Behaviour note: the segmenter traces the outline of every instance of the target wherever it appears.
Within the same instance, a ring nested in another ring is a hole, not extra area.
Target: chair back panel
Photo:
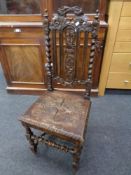
[[[99,23],[98,16],[98,10],[96,14],[93,22],[89,21],[88,20],[87,16],[83,13],[81,8],[74,6],[76,7],[69,7],[65,6],[63,8],[59,9],[58,9],[57,13],[55,13],[52,19],[48,24],[48,30],[49,30],[46,37],[48,37],[48,45],[46,39],[46,48],[49,52],[50,56],[48,54],[47,62],[49,62],[49,57],[50,57],[50,63],[51,61],[53,66],[51,71],[53,79],[58,82],[64,85],[65,86],[73,87],[77,84],[85,84],[86,90],[87,92],[88,90],[88,96],[89,96],[91,88],[92,76],[92,71],[96,46],[97,39],[97,35]],[[50,48],[49,40],[51,37],[51,48],[52,52],[51,55],[49,50]],[[46,28],[47,24],[47,22],[45,26]],[[73,15],[68,15],[71,14]]]

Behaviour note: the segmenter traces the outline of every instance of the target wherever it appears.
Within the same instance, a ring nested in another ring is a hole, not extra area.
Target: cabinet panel
[[[131,41],[131,30],[118,30],[116,41]]]
[[[7,59],[8,65],[9,63],[9,68],[11,76],[12,81],[27,82],[43,82],[43,73],[41,65],[43,64],[39,54],[39,47],[35,46],[4,46],[5,55]]]
[[[2,40],[1,41],[1,55],[2,53],[1,61],[4,73],[5,73],[6,78],[8,87],[12,87],[12,89],[18,87],[18,89],[23,87],[30,88],[38,88],[40,89],[45,88],[45,81],[46,83],[44,65],[45,65],[44,56],[44,48],[42,44],[40,44],[44,41],[36,41],[32,39],[12,39],[8,40],[4,39]]]
[[[122,53],[131,52],[131,42],[117,42],[115,43],[114,52],[119,52],[121,53],[124,52]]]
[[[124,2],[122,11],[121,16],[131,16],[131,1],[129,0],[130,1],[125,2],[127,1]]]
[[[123,73],[109,73],[108,81],[107,82],[107,86],[105,87],[110,88],[125,89],[131,89],[131,74]]]
[[[119,29],[131,29],[131,17],[122,17],[120,18]]]
[[[124,72],[131,73],[131,53],[114,53],[112,57],[111,67],[110,68],[110,72]]]

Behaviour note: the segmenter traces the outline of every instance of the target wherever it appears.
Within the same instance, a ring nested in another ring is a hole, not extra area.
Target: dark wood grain
[[[35,46],[6,46],[4,47],[7,59],[9,66],[10,71],[12,79],[12,81],[25,82],[42,82],[43,80],[43,74],[41,69],[41,65],[42,63],[39,56],[39,48]],[[27,63],[28,61],[28,65]],[[36,59],[37,58],[39,59]]]

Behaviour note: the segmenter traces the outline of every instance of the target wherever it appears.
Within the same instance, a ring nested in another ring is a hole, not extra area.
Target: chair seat
[[[58,136],[63,139],[65,138],[69,140],[72,139],[75,141],[83,142],[84,133],[86,126],[91,103],[89,100],[85,99],[79,94],[67,92],[57,91],[49,92],[47,91],[32,105],[22,117],[20,120],[24,125],[31,126],[31,127],[39,129],[49,134],[53,133],[53,135]]]

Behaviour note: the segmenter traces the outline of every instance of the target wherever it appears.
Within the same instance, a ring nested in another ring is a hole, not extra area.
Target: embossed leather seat
[[[74,93],[68,92],[60,92],[57,91],[53,92],[45,92],[31,107],[23,116],[21,120],[22,122],[34,127],[34,128],[38,128],[42,131],[50,132],[49,133],[50,135],[53,131],[53,135],[57,136],[59,133],[61,138],[65,138],[68,140],[72,139],[75,142],[83,142],[84,140],[84,136],[85,126],[87,122],[89,112],[90,108],[90,103],[91,102],[86,99],[84,99],[82,95]]]
[[[37,147],[38,143],[43,143],[47,145],[61,150],[66,152],[70,152],[73,156],[73,168],[75,171],[78,167],[79,160],[85,137],[90,108],[91,105],[90,96],[92,84],[92,69],[94,61],[94,57],[96,49],[97,35],[98,28],[99,24],[98,15],[98,10],[97,12],[94,21],[90,22],[83,13],[81,8],[77,7],[67,7],[67,6],[57,10],[57,14],[54,15],[51,22],[48,20],[48,16],[47,11],[45,11],[44,20],[45,42],[47,62],[46,64],[47,76],[47,83],[48,91],[45,91],[41,97],[35,102],[32,105],[25,113],[20,120],[22,124],[26,130],[26,136],[30,143],[31,149],[33,152],[37,152]],[[68,92],[58,90],[54,90],[53,86],[57,82],[64,86],[68,86],[73,90],[76,84],[84,85],[86,90],[85,91],[84,96],[79,92]],[[81,62],[81,68],[83,73],[87,72],[86,76],[85,74],[79,75],[79,69],[75,69],[77,68]],[[36,129],[43,133],[40,135],[36,135],[31,128]],[[83,46],[81,43],[81,36],[82,32],[84,35],[84,41],[82,40]],[[88,61],[85,61],[87,50],[89,51],[88,57]],[[67,16],[68,12],[75,15],[73,17]],[[81,50],[81,58],[79,58],[77,53]],[[56,140],[49,139],[52,135]],[[52,41],[50,45],[50,34],[52,35],[51,39]],[[90,40],[88,40],[88,36],[91,36]],[[59,40],[57,36],[59,32]],[[52,50],[49,50],[51,46]]]

